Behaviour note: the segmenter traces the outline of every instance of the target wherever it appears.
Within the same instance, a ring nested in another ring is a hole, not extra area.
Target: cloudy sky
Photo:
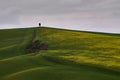
[[[0,28],[12,28],[27,27],[38,26],[39,21],[40,22],[43,24],[41,25],[53,27],[70,29],[79,30],[99,31],[102,32],[109,32],[120,33],[120,0],[0,0]]]

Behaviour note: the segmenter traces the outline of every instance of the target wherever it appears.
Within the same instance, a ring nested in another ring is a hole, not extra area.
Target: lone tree
[[[39,23],[39,27],[41,27],[41,23]]]

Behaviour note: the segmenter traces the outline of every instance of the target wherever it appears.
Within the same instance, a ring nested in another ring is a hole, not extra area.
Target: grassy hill
[[[78,31],[67,30],[51,28],[44,27],[39,29],[37,28],[32,28],[16,29],[0,30],[0,80],[120,80],[120,35],[101,33]],[[33,34],[35,29],[37,30],[37,35],[35,39],[35,40],[39,40],[47,44],[48,44],[48,50],[44,50],[36,53],[27,54],[25,53],[25,49],[26,45],[30,42],[31,38],[33,38]]]

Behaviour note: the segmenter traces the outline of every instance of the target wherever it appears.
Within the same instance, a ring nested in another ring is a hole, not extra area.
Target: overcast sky
[[[41,22],[42,24],[42,25],[46,26],[71,29],[78,30],[87,30],[94,31],[107,32],[111,32],[120,33],[120,0],[0,0],[0,28],[8,28],[15,27],[13,28],[23,27],[27,27],[38,26],[38,23]]]

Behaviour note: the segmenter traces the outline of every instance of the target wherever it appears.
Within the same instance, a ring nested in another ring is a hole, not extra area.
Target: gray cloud
[[[101,21],[99,20],[105,19],[103,20],[109,22],[109,18],[111,21],[111,19],[115,20],[120,21],[120,0],[0,0],[0,25],[3,24],[18,24],[22,23],[21,16],[24,20],[26,19],[22,17],[29,16],[50,16],[52,17],[47,17],[51,19],[47,19],[50,20],[52,19],[50,18],[55,18],[52,20],[58,20],[60,23],[60,20],[67,20],[67,23],[72,22],[76,22],[74,21],[80,22],[78,21],[84,20],[91,24],[92,23],[94,23],[96,24],[100,22],[95,22],[95,20]],[[93,22],[90,21],[93,20]],[[56,21],[55,25],[57,23]],[[114,21],[113,22],[114,24]]]
[[[120,8],[120,0],[4,0],[0,2],[0,11],[1,9],[5,10],[8,9],[12,10],[10,9],[14,7],[16,8],[23,14],[28,14],[26,15],[33,14],[33,15],[36,14],[61,14],[73,12],[79,12],[83,11],[86,12],[97,11],[101,11],[101,13],[104,13],[104,11],[113,12],[116,10],[119,10]]]

